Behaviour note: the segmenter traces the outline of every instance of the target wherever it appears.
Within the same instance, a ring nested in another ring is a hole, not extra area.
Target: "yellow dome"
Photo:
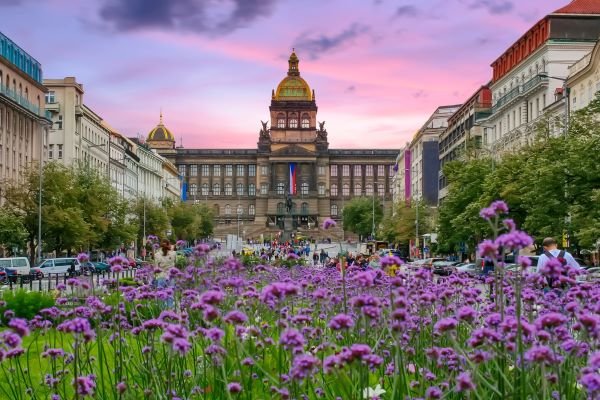
[[[162,113],[161,111],[159,124],[153,129],[152,129],[148,135],[147,141],[170,141],[175,142],[174,136],[169,129],[164,126],[162,117]]]
[[[289,65],[288,74],[279,84],[274,94],[274,100],[287,101],[309,101],[313,100],[310,87],[304,79],[300,77],[299,67],[298,69],[299,59],[293,51],[288,61]]]

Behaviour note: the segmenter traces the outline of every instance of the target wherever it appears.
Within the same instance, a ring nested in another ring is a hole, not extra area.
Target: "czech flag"
[[[296,193],[297,172],[297,168],[296,163],[289,163],[290,179],[289,185],[290,189],[290,194],[295,195]]]

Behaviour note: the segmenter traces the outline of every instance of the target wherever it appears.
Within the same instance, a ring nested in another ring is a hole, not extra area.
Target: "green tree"
[[[431,208],[427,206],[422,202],[412,202],[408,204],[404,202],[400,202],[395,207],[393,215],[383,221],[381,227],[380,236],[389,242],[401,243],[406,244],[411,240],[415,240],[416,233],[417,207],[418,209],[419,235],[430,233],[433,228],[432,219],[433,213]]]
[[[343,224],[345,229],[364,237],[368,236],[372,233],[373,227],[373,214],[375,230],[378,227],[382,219],[383,213],[383,208],[378,198],[374,200],[374,199],[367,197],[362,197],[358,198],[355,198],[345,205],[343,212]]]
[[[199,238],[206,237],[212,234],[213,230],[213,217],[212,210],[206,204],[188,204],[182,202],[173,206],[169,211],[173,233],[177,239],[181,239],[189,241]]]
[[[14,248],[25,249],[27,237],[27,232],[24,225],[23,217],[6,208],[0,208],[0,247],[2,247],[5,255],[8,253],[12,254]]]
[[[162,238],[166,237],[170,226],[169,218],[166,210],[162,204],[158,204],[148,199],[140,198],[134,203],[133,212],[135,224],[137,228],[138,249],[143,245],[144,231],[147,236],[152,234]]]

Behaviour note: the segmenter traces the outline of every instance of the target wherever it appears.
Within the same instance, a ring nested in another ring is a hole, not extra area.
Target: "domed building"
[[[246,239],[267,240],[276,238],[288,240],[292,234],[318,239],[328,237],[334,239],[351,238],[338,227],[325,232],[318,228],[325,218],[341,219],[344,203],[355,197],[366,196],[380,198],[385,208],[391,208],[393,166],[399,150],[380,150],[366,149],[330,150],[324,122],[317,122],[317,107],[314,92],[306,80],[301,77],[299,66],[300,61],[294,50],[289,58],[287,74],[271,92],[270,121],[263,122],[259,130],[257,147],[245,149],[187,149],[175,146],[175,138],[161,121],[148,135],[147,143],[176,164],[183,183],[182,197],[185,201],[207,204],[213,209],[216,220],[214,236],[223,240],[227,234],[238,235]]]
[[[158,125],[149,132],[146,142],[153,148],[158,149],[175,149],[175,137],[168,128],[164,125],[162,111],[160,114],[160,119]]]

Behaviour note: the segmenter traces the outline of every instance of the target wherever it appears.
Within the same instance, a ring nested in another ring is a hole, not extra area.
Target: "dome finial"
[[[288,74],[288,76],[298,76],[300,75],[299,70],[298,63],[299,65],[299,60],[295,52],[295,48],[293,48],[293,51],[288,61],[289,65]]]
[[[159,124],[163,124],[163,119],[162,106],[160,109],[160,115]]]

